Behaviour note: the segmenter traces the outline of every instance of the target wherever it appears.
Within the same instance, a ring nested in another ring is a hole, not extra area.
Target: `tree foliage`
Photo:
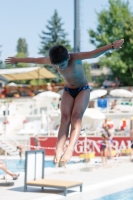
[[[47,56],[50,48],[55,45],[58,44],[60,44],[64,46],[69,50],[67,51],[72,51],[72,49],[68,40],[67,39],[67,35],[68,35],[63,28],[64,22],[63,24],[62,20],[59,16],[57,11],[55,10],[53,15],[49,21],[48,19],[48,24],[46,26],[47,31],[42,31],[42,34],[40,35],[41,41],[41,46],[39,50],[39,54],[42,54],[43,56]],[[45,66],[45,67],[57,76],[57,81],[62,81],[62,79],[57,70],[49,66]]]
[[[17,54],[22,53],[26,55],[27,58],[28,54],[28,46],[26,42],[26,39],[22,38],[19,38],[17,42],[17,48],[16,46]]]
[[[89,30],[88,32],[90,36],[90,42],[96,46],[97,47],[103,46],[114,41],[119,39],[124,38],[124,44],[122,49],[109,52],[106,53],[100,60],[100,64],[110,67],[114,75],[118,77],[125,85],[133,85],[133,58],[132,54],[133,50],[133,15],[131,11],[129,3],[121,0],[109,0],[108,3],[109,3],[108,7],[103,9],[100,13],[97,13],[98,20],[98,24],[96,30]]]
[[[84,62],[82,63],[84,68],[85,74],[89,83],[91,81],[90,68],[90,64],[88,62]]]
[[[19,38],[17,42],[16,51],[17,49],[17,54],[14,56],[18,58],[23,58],[28,56],[28,46],[25,39],[23,38]],[[25,63],[18,63],[13,65],[11,64],[6,65],[6,68],[20,68],[29,67],[29,64]],[[29,83],[29,80],[23,80],[19,81],[14,81],[18,84],[24,84]]]
[[[14,56],[18,58],[23,58],[28,56],[28,46],[25,39],[23,38],[19,38],[17,42],[17,44],[16,48],[17,54]],[[10,64],[6,65],[6,68],[16,68],[29,67],[29,65],[25,63],[19,63],[17,64],[12,65]]]
[[[17,42],[17,46],[16,47],[17,52],[16,57],[19,58],[23,58],[28,56],[28,46],[26,41],[27,40],[23,38],[19,38]],[[23,63],[19,63],[13,66],[17,68],[29,67],[29,64]]]
[[[13,65],[17,68],[22,68],[29,67],[29,64],[27,63],[18,63],[15,65]],[[17,53],[16,57],[19,58],[23,58],[27,57],[25,53],[21,52]]]

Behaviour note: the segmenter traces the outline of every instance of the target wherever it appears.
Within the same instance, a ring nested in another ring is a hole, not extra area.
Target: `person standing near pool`
[[[38,136],[38,134],[36,134],[34,138],[35,148],[37,150],[41,149],[40,142],[41,141],[46,141],[48,139],[46,138],[43,139]]]
[[[110,127],[110,124],[107,124],[107,127],[106,125],[104,129],[105,131],[106,137],[108,138],[107,142],[107,146],[109,147],[107,147],[110,158],[113,159],[112,147],[113,145],[113,133]]]
[[[16,149],[17,148],[18,151],[19,149],[19,153],[20,159],[22,159],[22,155],[24,151],[24,149],[22,145],[17,145]]]
[[[107,138],[104,133],[103,135],[102,133],[102,140],[100,148],[101,152],[102,163],[104,167],[105,166],[107,165]]]
[[[20,174],[16,174],[7,169],[5,165],[3,163],[1,159],[0,160],[0,169],[2,169],[6,174],[10,175],[13,179],[13,180],[17,180]],[[5,178],[5,176],[3,176],[2,180],[6,179]]]

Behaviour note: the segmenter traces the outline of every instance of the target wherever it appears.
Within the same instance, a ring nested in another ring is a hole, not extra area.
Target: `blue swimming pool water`
[[[19,160],[13,159],[15,160],[11,159],[13,160],[7,160],[7,163],[4,162],[6,161],[2,160],[4,164],[6,164],[7,168],[13,172],[24,172],[25,160]],[[45,161],[44,166],[47,167],[53,167],[54,169],[55,165],[53,162],[53,161]],[[67,164],[72,164],[75,162],[71,161]],[[0,174],[3,174],[3,170],[0,170]]]
[[[95,200],[133,200],[133,188],[129,188],[129,189],[124,190],[120,192],[114,193],[107,196],[102,197],[98,199]]]

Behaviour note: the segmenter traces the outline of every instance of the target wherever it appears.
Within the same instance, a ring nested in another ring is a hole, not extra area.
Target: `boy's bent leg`
[[[60,127],[59,129],[57,142],[56,147],[56,154],[54,160],[54,162],[59,162],[61,155],[62,157],[64,145],[66,140],[68,136],[70,122],[71,116],[72,111],[74,102],[74,98],[69,95],[71,94],[69,94],[65,91],[64,90],[61,102],[61,120]]]
[[[89,101],[90,91],[88,90],[83,90],[83,91],[79,93],[75,99],[71,117],[71,126],[70,141],[69,145],[63,157],[61,158],[65,161],[63,162],[68,162],[70,159],[74,150],[74,147],[77,142],[78,139],[80,134],[81,128],[82,118],[85,111],[88,106]]]
[[[133,148],[131,148],[130,157],[130,161],[132,161],[133,149]]]

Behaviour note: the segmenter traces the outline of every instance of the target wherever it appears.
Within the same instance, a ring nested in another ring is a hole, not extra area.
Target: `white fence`
[[[13,135],[17,136],[24,135],[34,135],[39,133],[40,134],[48,135],[52,134],[56,136],[58,132],[58,130],[60,123],[60,112],[58,108],[58,100],[46,98],[41,98],[37,100],[33,98],[24,98],[16,99],[12,98],[10,99],[6,98],[8,99],[1,99],[0,102],[0,134],[4,134],[6,132],[7,135]],[[105,114],[107,118],[109,118],[113,119],[114,123],[116,129],[119,129],[120,123],[122,118],[126,118],[128,126],[129,131],[130,119],[133,115],[133,100],[127,99],[117,99],[117,106],[119,109],[111,109],[111,105],[115,98],[107,98],[107,107],[103,108],[98,107],[98,103],[96,99],[94,102],[94,106],[95,108],[100,110]],[[94,131],[98,128],[103,121],[103,120],[98,123],[95,124]],[[90,123],[89,119],[88,121],[88,125]],[[130,102],[130,105],[128,105],[128,102]],[[119,108],[122,106],[122,109]]]
[[[43,98],[36,100],[32,98],[27,98],[17,99],[11,98],[13,99],[6,99],[0,100],[0,134],[4,134],[6,132],[7,135],[15,134],[19,135],[28,134],[26,135],[42,133],[41,134],[49,133],[49,135],[52,128],[56,131],[56,127],[60,126],[59,125],[60,117],[60,113],[58,109],[57,111],[58,101],[54,99],[54,103],[49,99]]]

